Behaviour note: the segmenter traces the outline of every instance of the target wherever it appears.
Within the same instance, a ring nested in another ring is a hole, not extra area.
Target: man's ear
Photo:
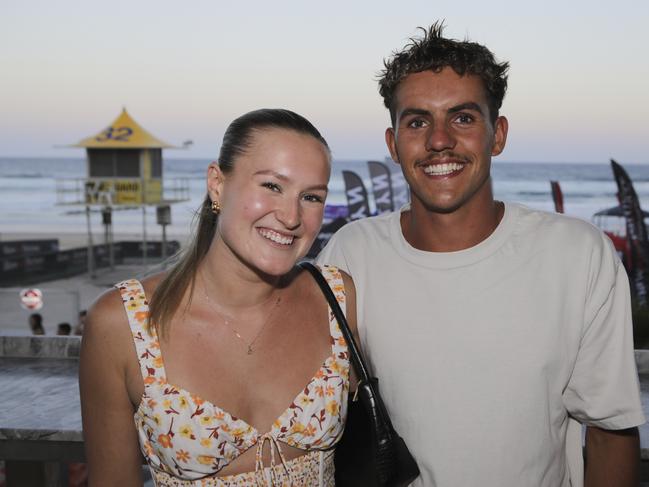
[[[394,128],[388,127],[385,132],[385,139],[387,147],[394,162],[400,164],[396,147],[396,134]]]
[[[219,166],[217,161],[210,163],[207,170],[207,191],[209,196],[212,201],[220,202],[223,193],[224,175]]]
[[[500,154],[504,149],[506,144],[508,129],[508,122],[507,118],[503,116],[499,116],[496,120],[494,127],[494,142],[491,153],[492,156],[496,156]]]

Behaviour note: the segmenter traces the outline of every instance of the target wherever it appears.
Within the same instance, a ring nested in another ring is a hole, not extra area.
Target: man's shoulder
[[[581,248],[581,251],[591,248],[597,248],[601,249],[610,245],[610,241],[601,230],[592,223],[578,217],[541,210],[529,208],[519,204],[509,204],[515,208],[518,215],[517,222],[518,232],[532,236],[536,242],[551,241],[565,246],[566,249],[573,248]]]
[[[389,235],[391,225],[395,216],[395,211],[374,216],[352,221],[346,224],[337,231],[335,236],[338,240],[343,239],[350,239],[363,238],[372,235],[378,235],[385,236]]]
[[[524,227],[532,227],[537,228],[542,231],[546,231],[550,230],[563,233],[566,232],[577,235],[582,235],[586,238],[600,238],[603,232],[593,224],[583,219],[573,216],[546,211],[544,210],[534,209],[518,204],[509,204],[516,208],[518,213],[518,218]]]

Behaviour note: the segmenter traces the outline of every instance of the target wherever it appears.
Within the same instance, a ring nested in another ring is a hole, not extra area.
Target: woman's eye
[[[262,187],[264,187],[271,190],[271,191],[280,192],[281,192],[281,188],[278,184],[271,182],[264,182],[263,184],[262,182]]]

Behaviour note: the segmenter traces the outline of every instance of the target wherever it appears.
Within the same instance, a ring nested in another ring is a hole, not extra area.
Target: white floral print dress
[[[346,343],[330,309],[329,318],[332,348],[331,353],[304,388],[273,424],[270,431],[263,433],[215,405],[185,390],[167,382],[158,338],[154,329],[146,326],[149,312],[147,299],[140,282],[133,279],[117,284],[127,313],[144,381],[144,393],[134,418],[143,454],[150,467],[154,481],[159,486],[289,486],[295,487],[334,486],[333,447],[343,433],[349,385],[349,357]],[[254,472],[218,477],[218,472],[244,452],[256,445],[257,466]],[[345,309],[345,293],[340,273],[336,267],[324,266],[321,269],[343,310]],[[306,454],[286,462],[281,455],[281,443],[304,450]],[[264,447],[271,447],[271,466],[263,466],[262,451]],[[279,452],[279,461],[275,463],[274,450]]]

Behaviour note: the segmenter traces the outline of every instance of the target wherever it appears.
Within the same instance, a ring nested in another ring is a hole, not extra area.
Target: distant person
[[[71,325],[66,322],[62,322],[64,323],[59,323],[57,326],[57,335],[62,336],[67,336],[71,334]]]
[[[196,231],[183,256],[172,269],[139,282],[133,279],[122,282],[99,299],[90,310],[82,342],[80,377],[84,437],[91,485],[141,485],[141,451],[150,466],[155,485],[194,485],[334,487],[333,450],[343,431],[349,385],[349,357],[346,343],[321,291],[311,275],[294,265],[308,252],[321,226],[331,167],[329,147],[314,126],[304,118],[288,110],[266,109],[246,113],[232,122],[225,133],[218,161],[208,165],[207,195],[201,207]],[[354,327],[354,284],[333,267],[322,269]]]
[[[629,281],[611,242],[596,228],[581,220],[494,200],[490,174],[491,158],[504,151],[509,123],[499,112],[506,89],[508,64],[497,60],[482,44],[445,38],[439,22],[388,59],[378,85],[392,122],[384,134],[391,157],[399,164],[410,189],[411,203],[398,211],[349,223],[335,234],[317,260],[347,270],[356,284],[361,340],[376,375],[394,424],[416,457],[422,476],[411,485],[445,487],[563,487],[583,485],[584,477],[579,422],[586,425],[586,486],[637,486],[639,443],[637,426],[644,422],[633,350]],[[569,99],[555,105],[555,117],[572,116]]]
[[[87,310],[83,310],[79,311],[78,320],[77,325],[76,325],[74,330],[74,334],[79,336],[84,334],[83,333],[84,329],[87,315]]]
[[[32,335],[45,335],[45,331],[43,325],[43,319],[41,314],[37,313],[34,313],[29,316],[29,324]]]

